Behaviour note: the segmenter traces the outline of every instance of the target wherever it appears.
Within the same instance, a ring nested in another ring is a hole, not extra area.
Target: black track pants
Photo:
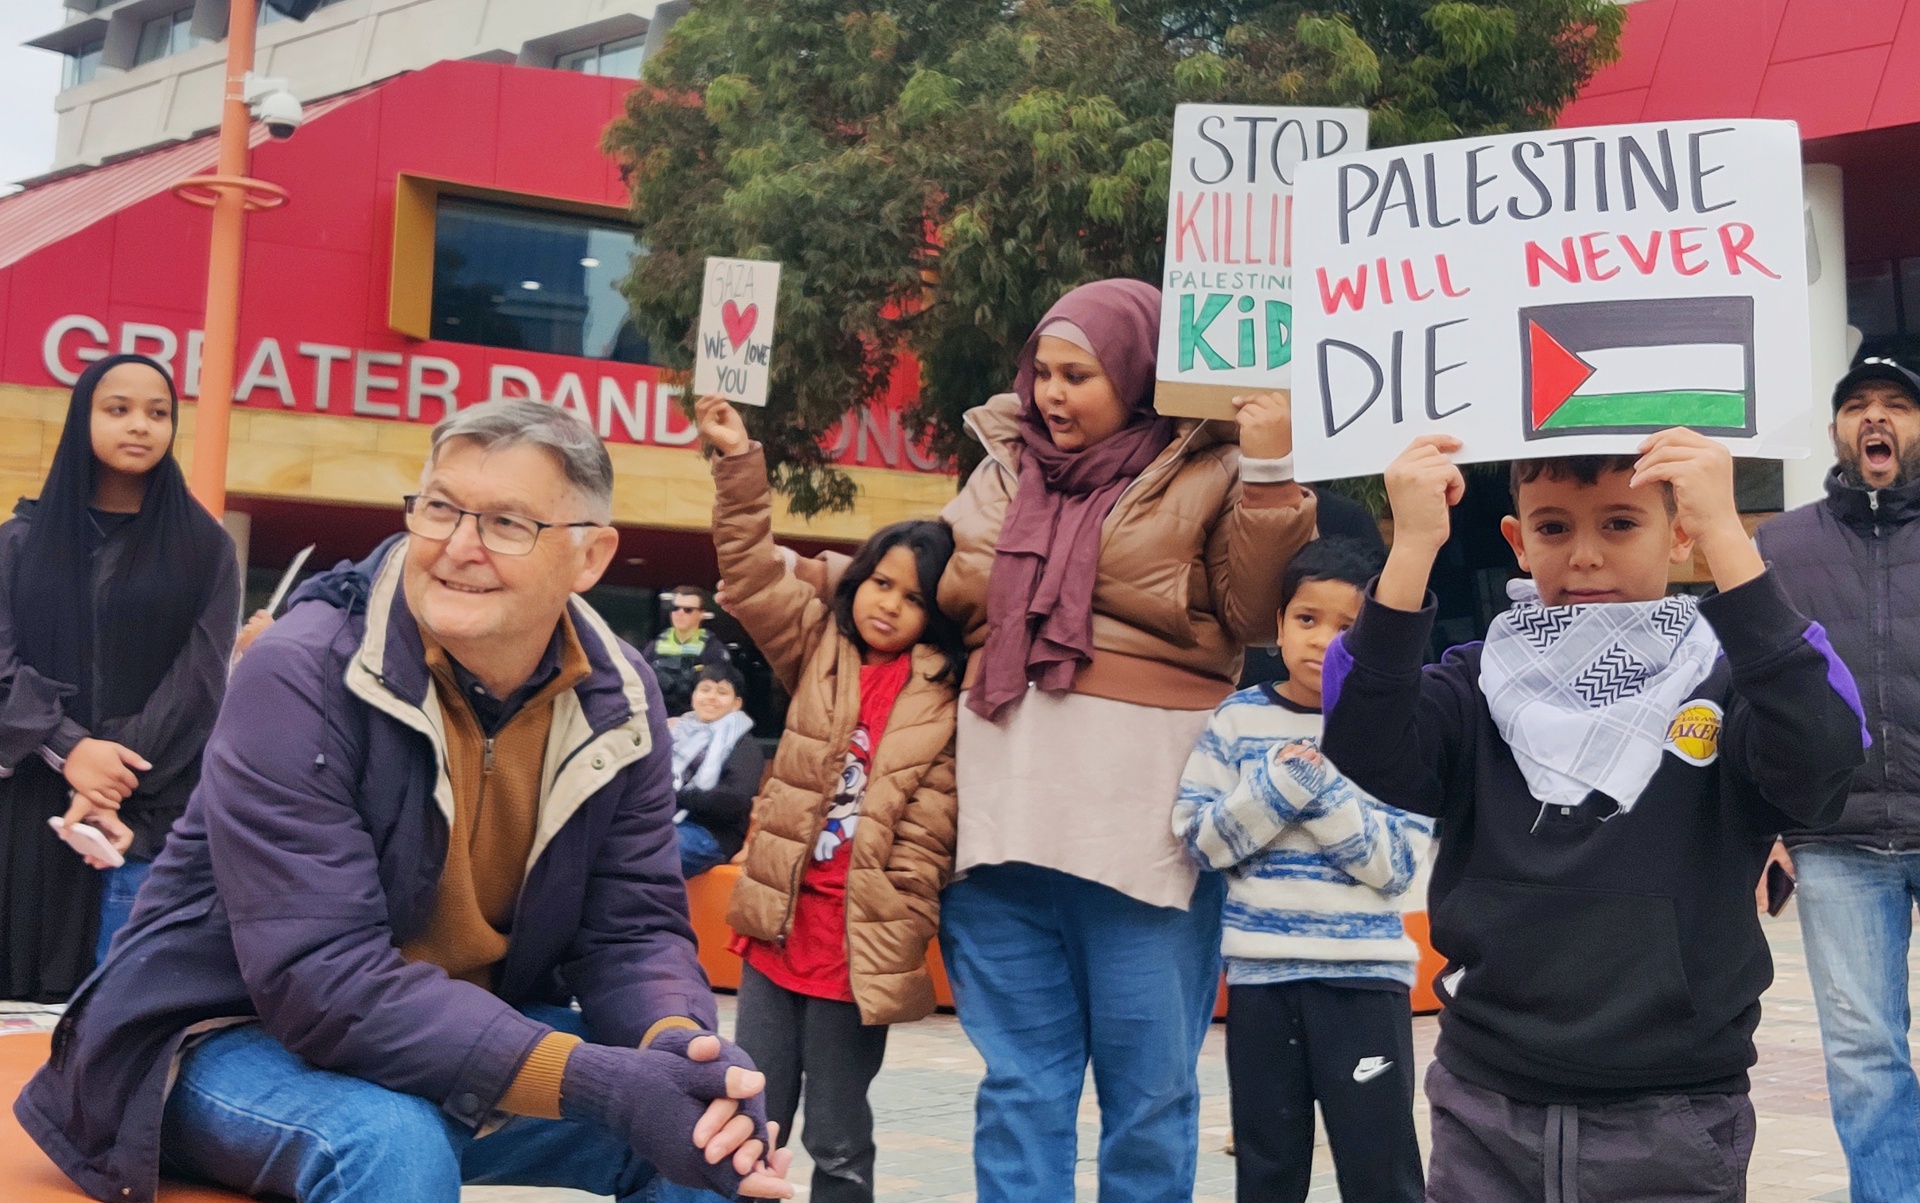
[[[1227,1057],[1237,1161],[1237,1197],[1240,1203],[1300,1203],[1309,1192],[1314,1138],[1314,1103],[1318,1101],[1333,1154],[1342,1203],[1419,1203],[1423,1196],[1421,1160],[1413,1118],[1414,1060],[1408,994],[1405,990],[1353,988],[1306,980],[1278,985],[1230,986],[1227,1028]]]

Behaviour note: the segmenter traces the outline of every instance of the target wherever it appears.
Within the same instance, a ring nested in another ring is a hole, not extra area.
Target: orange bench
[[[727,864],[697,876],[687,883],[691,916],[699,945],[699,957],[713,987],[736,990],[740,980],[741,960],[727,949],[734,935],[725,922],[727,901],[740,872],[738,865]],[[1406,930],[1421,949],[1421,959],[1412,996],[1412,1010],[1421,1014],[1438,1011],[1441,1005],[1429,984],[1444,962],[1429,946],[1427,915],[1423,912],[1404,915]],[[928,961],[939,1005],[951,1008],[952,998],[937,942],[929,946]],[[1223,986],[1214,1017],[1223,1019],[1226,1007],[1226,992]]]
[[[0,1099],[6,1104],[0,1112],[0,1198],[9,1203],[76,1203],[87,1198],[38,1148],[19,1125],[12,1110],[12,1101],[50,1054],[50,1033],[25,1033],[0,1036]],[[163,1182],[159,1196],[161,1203],[244,1203],[245,1196],[223,1190]]]

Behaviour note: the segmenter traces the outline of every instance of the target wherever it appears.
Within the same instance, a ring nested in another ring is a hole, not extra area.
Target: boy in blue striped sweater
[[[1314,1139],[1314,1102],[1321,1106],[1344,1203],[1419,1203],[1424,1185],[1412,1110],[1414,1072],[1409,999],[1419,951],[1403,930],[1399,898],[1414,885],[1431,834],[1429,822],[1386,806],[1350,784],[1318,751],[1322,662],[1329,642],[1356,620],[1366,582],[1379,570],[1378,555],[1355,540],[1323,539],[1309,544],[1290,562],[1282,589],[1280,651],[1289,679],[1237,692],[1219,705],[1187,765],[1174,814],[1174,830],[1203,867],[1222,870],[1229,879],[1223,942],[1229,985],[1227,1052],[1240,1203],[1298,1203],[1308,1195]]]

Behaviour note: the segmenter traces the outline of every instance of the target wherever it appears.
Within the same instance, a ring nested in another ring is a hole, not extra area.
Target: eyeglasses
[[[432,541],[450,541],[464,518],[473,516],[480,541],[487,550],[504,556],[523,556],[532,552],[542,531],[553,528],[588,528],[605,526],[596,522],[548,523],[509,513],[467,511],[442,500],[409,494],[404,498],[407,529],[413,534]]]

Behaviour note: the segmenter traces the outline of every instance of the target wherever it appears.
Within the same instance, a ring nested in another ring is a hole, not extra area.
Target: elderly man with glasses
[[[532,402],[496,401],[462,411],[438,425],[419,493],[406,499],[407,537],[313,589],[239,662],[207,750],[201,783],[161,854],[129,924],[59,1024],[52,1060],[23,1091],[15,1110],[38,1144],[95,1199],[151,1203],[162,1172],[312,1203],[458,1201],[462,1182],[562,1185],[632,1201],[657,1177],[744,1197],[788,1197],[786,1162],[765,1127],[760,1076],[737,1048],[715,1036],[715,1007],[696,956],[678,857],[666,716],[650,670],[577,595],[595,584],[618,547],[610,521],[612,466],[598,438],[569,414]]]

